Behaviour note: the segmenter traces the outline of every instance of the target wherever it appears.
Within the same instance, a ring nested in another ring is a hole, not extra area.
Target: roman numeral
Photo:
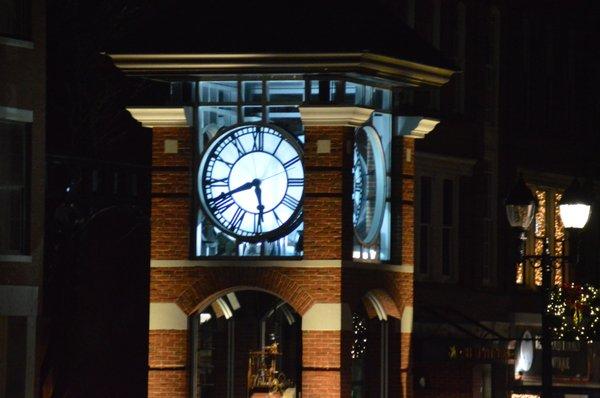
[[[264,149],[264,134],[258,127],[256,130],[252,132],[252,136],[254,141],[252,150],[255,151],[263,151]]]
[[[298,207],[299,203],[299,200],[298,200],[287,194],[286,194],[283,199],[281,203],[283,204],[293,211],[294,210]]]
[[[300,157],[297,156],[293,158],[284,163],[283,164],[284,168],[287,169],[291,168],[294,165],[298,162],[300,161]]]
[[[217,179],[211,178],[204,179],[203,183],[205,187],[209,186],[216,187],[227,187],[228,185],[228,177],[224,177],[226,178]]]
[[[302,178],[289,178],[288,181],[288,186],[293,187],[302,187],[304,183],[304,179]]]
[[[275,210],[273,210],[273,213],[276,221],[278,225],[279,226],[283,224],[283,223],[279,217],[278,216]]]
[[[229,163],[231,162],[226,161],[222,158],[221,157],[217,157],[216,160],[221,162],[225,164],[229,167],[233,167],[233,163]]]
[[[241,156],[247,153],[247,152],[240,141],[239,141],[238,137],[234,137],[231,142],[232,142],[238,153],[238,156],[242,157]]]
[[[238,207],[228,224],[228,228],[232,230],[236,230],[240,227],[247,212],[243,209],[239,207]]]
[[[274,156],[275,154],[283,141],[283,138],[280,138],[280,140],[275,148],[272,153]]]
[[[223,213],[224,212],[235,203],[231,195],[225,194],[221,194],[215,198],[209,199],[208,202],[210,208],[215,212]]]
[[[262,231],[262,215],[260,214],[254,214],[254,233],[261,233]]]

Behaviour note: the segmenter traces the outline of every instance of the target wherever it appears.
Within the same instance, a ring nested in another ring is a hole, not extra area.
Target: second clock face
[[[294,136],[274,126],[249,124],[234,127],[216,136],[209,145],[201,161],[198,177],[199,196],[204,210],[216,226],[225,232],[241,240],[249,242],[277,238],[286,234],[297,225],[301,211],[304,181],[302,150]]]
[[[372,127],[366,126],[356,130],[355,136],[353,175],[353,219],[355,235],[360,242],[365,245],[371,245],[377,240],[382,224],[385,212],[386,200],[386,183],[387,177],[384,151],[378,132]]]

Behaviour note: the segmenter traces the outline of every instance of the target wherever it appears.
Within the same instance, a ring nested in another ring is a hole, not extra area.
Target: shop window
[[[0,0],[0,36],[18,39],[29,39],[31,35],[31,7],[30,0]]]
[[[560,218],[558,205],[562,195],[561,191],[553,188],[537,187],[532,190],[537,201],[537,207],[535,216],[531,226],[527,233],[526,254],[542,255],[544,239],[548,238],[551,255],[562,256],[567,255],[567,248],[565,236],[565,229]],[[516,284],[530,287],[541,286],[542,282],[542,272],[540,260],[533,262],[519,262],[516,266]],[[560,285],[568,281],[568,265],[557,260],[555,261],[553,275],[554,284]]]
[[[29,231],[29,152],[28,148],[29,130],[29,123],[0,120],[0,254],[24,254],[28,253]]]

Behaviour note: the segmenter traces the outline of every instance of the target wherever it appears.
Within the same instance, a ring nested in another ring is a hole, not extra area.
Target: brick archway
[[[227,293],[238,290],[257,290],[266,292],[277,296],[285,301],[301,316],[314,304],[315,300],[303,287],[287,276],[273,268],[254,268],[230,267],[224,272],[224,268],[216,269],[207,269],[190,285],[186,288],[176,301],[177,305],[188,315],[197,310],[206,306],[219,297]]]
[[[381,289],[372,289],[365,293],[361,300],[370,319],[377,317],[381,320],[390,317],[401,319],[401,315],[399,310],[394,301],[387,292]]]

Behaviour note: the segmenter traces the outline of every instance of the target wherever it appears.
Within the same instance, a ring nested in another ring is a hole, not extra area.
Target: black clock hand
[[[228,192],[223,192],[215,198],[211,199],[214,201],[218,198],[222,198],[226,196],[230,196],[236,193],[247,190],[252,188],[255,184],[254,182],[249,182],[247,183],[242,185]]]
[[[259,212],[259,224],[262,222],[263,218],[264,205],[262,204],[261,195],[262,192],[260,186],[260,182],[258,182],[255,186],[255,193],[257,197],[258,204],[257,208]]]

